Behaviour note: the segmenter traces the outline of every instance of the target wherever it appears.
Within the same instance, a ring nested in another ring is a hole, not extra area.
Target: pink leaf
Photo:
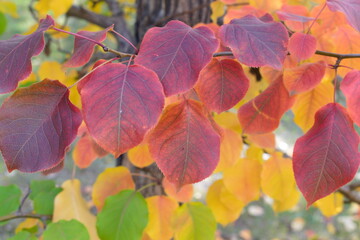
[[[235,60],[227,59],[219,60],[215,58],[201,71],[197,85],[197,91],[201,99],[207,107],[209,109],[217,112],[218,113],[222,112],[231,108],[244,97],[249,87],[249,81],[244,72],[240,64]]]
[[[278,14],[280,20],[284,21],[288,20],[293,21],[304,23],[311,21],[312,21],[316,18],[304,16],[299,15],[284,11],[280,10],[275,12]]]
[[[31,172],[42,171],[53,168],[61,162],[67,148],[76,136],[77,130],[82,120],[80,112],[68,99],[69,93],[68,89],[58,81],[44,80],[26,88],[22,88],[18,90],[9,98],[4,103],[0,109],[0,147],[9,172],[15,169],[25,172]]]
[[[74,47],[74,51],[71,57],[64,65],[66,67],[78,67],[83,65],[87,63],[90,59],[94,51],[95,43],[82,38],[76,36],[75,38]],[[113,28],[113,25],[101,31],[95,32],[85,31],[81,31],[76,34],[78,34],[94,40],[100,43],[106,39],[106,36],[107,32]]]
[[[281,23],[273,22],[274,21],[267,22],[263,21],[256,17],[251,15],[248,15],[239,19],[234,19],[228,24],[224,24],[220,29],[219,36],[224,46],[229,47],[240,62],[252,67],[258,67],[268,65],[280,70],[287,53],[288,34],[286,28]]]
[[[339,11],[345,14],[346,17],[350,25],[360,32],[360,1],[358,0],[327,0],[327,5],[331,11]]]
[[[344,78],[341,84],[341,89],[343,92],[346,98],[347,108],[350,115],[354,122],[359,126],[360,126],[360,71],[358,70],[354,70],[350,72],[344,77]]]
[[[169,22],[163,27],[154,27],[147,31],[141,44],[139,54],[135,59],[135,63],[142,65],[155,71],[157,74],[164,88],[165,95],[168,96],[184,92],[193,87],[197,80],[200,72],[205,65],[210,62],[212,55],[217,49],[219,44],[213,33],[209,28],[202,26],[194,29],[182,22],[174,20]]]
[[[171,182],[176,184],[179,189],[183,185],[201,181],[210,175],[214,170],[219,160],[220,148],[220,137],[214,129],[207,117],[201,104],[193,100],[184,100],[170,105],[166,108],[158,124],[151,133],[149,141],[149,149],[157,164],[167,179]]]
[[[292,95],[312,90],[314,88],[320,83],[325,73],[326,68],[326,64],[323,60],[315,63],[310,63],[304,64],[294,68],[286,69],[284,72],[284,84],[290,95]]]
[[[109,63],[98,68],[79,83],[78,88],[83,105],[82,112],[90,134],[99,145],[107,151],[117,156],[140,144],[148,130],[155,125],[161,113],[164,106],[164,95],[162,87],[156,74],[152,71],[142,66],[136,65],[129,66],[118,63]]]
[[[288,46],[289,52],[300,60],[304,60],[309,58],[315,54],[316,50],[317,43],[316,38],[310,35],[298,32],[295,32],[291,37],[289,41],[289,45]]]
[[[47,16],[46,19],[42,19],[39,24],[38,29],[33,33],[29,35],[14,35],[11,39],[7,40],[0,40],[0,93],[6,93],[15,90],[17,86],[19,81],[23,80],[30,75],[31,71],[32,71],[31,58],[39,54],[43,51],[44,47],[44,31],[45,31],[54,25],[54,20],[49,16]]]
[[[281,118],[284,113],[291,107],[294,102],[294,98],[290,96],[283,83],[282,74],[278,79],[274,80],[270,86],[264,91],[259,95],[247,103],[241,106],[238,112],[238,117],[242,127],[244,133],[251,134],[263,134],[268,133],[274,130],[278,127]]]
[[[307,201],[308,207],[317,200],[324,197],[333,192],[353,179],[358,169],[360,157],[358,151],[359,137],[354,129],[352,121],[343,107],[336,103],[330,103],[319,109],[315,116],[315,122],[312,128],[303,136],[298,139],[295,144],[293,156],[293,167],[297,185]]]

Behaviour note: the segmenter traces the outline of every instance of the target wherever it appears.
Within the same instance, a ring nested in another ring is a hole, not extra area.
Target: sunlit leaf
[[[346,17],[350,25],[354,27],[356,30],[360,32],[360,17],[359,13],[360,9],[360,2],[357,0],[327,0],[327,5],[331,11],[339,11],[345,14]]]
[[[193,196],[193,186],[192,184],[188,184],[183,186],[179,189],[178,190],[175,184],[170,182],[165,178],[163,178],[162,185],[166,194],[170,197],[174,199],[179,202],[186,202],[191,201],[191,200]]]
[[[324,216],[329,217],[336,215],[341,212],[342,212],[343,208],[343,196],[342,194],[338,192],[335,192],[321,199],[317,200],[314,204],[321,212]]]
[[[141,168],[146,167],[150,165],[154,162],[154,160],[151,155],[149,150],[148,143],[143,143],[129,150],[128,155],[128,157],[131,163],[135,166]]]
[[[74,1],[75,0],[40,0],[35,3],[34,8],[39,12],[40,16],[45,16],[51,10],[56,18],[61,15],[66,13],[72,5]]]

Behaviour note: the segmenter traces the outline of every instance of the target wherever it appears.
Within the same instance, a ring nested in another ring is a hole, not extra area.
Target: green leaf
[[[89,240],[90,238],[88,231],[84,225],[80,222],[74,219],[68,221],[64,220],[60,220],[60,221],[54,223],[50,223],[46,229],[43,234],[43,240]]]
[[[0,12],[0,35],[1,35],[5,32],[7,25],[7,20],[4,14]]]
[[[62,191],[62,189],[57,187],[55,187],[55,182],[51,180],[33,180],[30,185],[31,192],[29,196],[29,198],[33,200],[34,202],[34,211],[39,214],[42,214],[49,215],[53,213],[54,205],[54,199],[58,193]]]
[[[148,210],[146,202],[142,195],[138,192],[131,190],[124,190],[117,194],[109,197],[108,197],[102,210],[97,217],[97,229],[100,238],[106,240],[134,240],[141,239],[143,231],[148,223]]]
[[[173,226],[175,230],[175,240],[184,240],[182,239],[191,240],[208,240],[215,239],[216,221],[211,211],[208,207],[203,204],[199,202],[191,202],[183,205],[176,210],[173,221]]]
[[[21,231],[19,232],[14,236],[8,239],[9,240],[37,240],[37,238],[31,235],[31,233],[25,231]]]
[[[19,208],[20,204],[21,191],[20,188],[15,185],[10,185],[8,186],[0,186],[0,216],[4,216],[9,214],[15,211]]]

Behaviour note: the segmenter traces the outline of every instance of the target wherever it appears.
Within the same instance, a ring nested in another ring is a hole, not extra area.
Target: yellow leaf
[[[165,178],[163,178],[162,184],[165,192],[169,197],[174,199],[180,202],[187,202],[191,200],[193,195],[193,185],[191,184],[186,185],[182,186],[179,190],[176,189],[176,185],[170,182]]]
[[[32,218],[26,218],[25,220],[18,224],[15,230],[15,233],[17,233],[23,230],[30,229],[36,226],[43,228],[43,222],[42,224],[41,220]]]
[[[234,130],[236,132],[241,134],[242,131],[240,125],[238,118],[236,113],[230,112],[223,112],[223,113],[215,115],[214,118],[215,122],[220,125],[220,126],[225,128]]]
[[[38,72],[39,78],[42,80],[46,78],[53,80],[58,80],[63,83],[65,82],[66,76],[63,69],[61,64],[55,61],[44,61],[40,66]]]
[[[253,6],[259,9],[260,9],[264,10],[268,12],[272,12],[280,9],[283,3],[283,0],[250,0],[249,2],[251,6]]]
[[[99,239],[97,235],[96,226],[96,217],[91,214],[84,199],[81,194],[80,183],[79,179],[74,179],[65,181],[62,185],[63,191],[59,193],[56,197],[54,201],[54,207],[53,222],[56,222],[60,220],[68,220],[75,219],[79,221],[84,224],[88,231],[90,235],[91,240],[95,240]]]
[[[287,158],[283,158],[279,152],[275,152],[268,160],[263,163],[263,170],[261,174],[261,184],[263,192],[275,200],[281,201],[285,198],[290,197],[293,192],[295,185],[295,180],[292,167],[292,161]]]
[[[72,5],[74,1],[75,0],[39,0],[39,1],[35,3],[34,8],[38,11],[41,18],[47,15],[51,11],[54,15],[55,19],[56,18],[61,15],[66,13],[70,8]]]
[[[224,171],[223,178],[224,184],[228,190],[232,193],[245,204],[247,204],[252,201],[258,199],[260,195],[260,177],[262,165],[257,159],[244,158],[240,158],[234,166]]]
[[[171,219],[174,213],[178,206],[177,201],[165,196],[154,196],[145,199],[147,203],[149,212],[149,222],[147,226],[143,232],[148,235],[151,239],[158,240],[167,240],[172,238],[174,231],[171,225]]]
[[[314,205],[315,206],[321,211],[324,216],[329,217],[334,216],[341,212],[343,209],[343,196],[341,193],[335,192],[315,202]]]
[[[220,159],[216,169],[215,168],[215,172],[219,172],[224,170],[234,165],[237,160],[239,159],[243,145],[242,138],[240,135],[232,130],[228,129],[223,129],[223,134],[222,141],[220,147]]]
[[[257,159],[261,164],[263,161],[263,155],[264,153],[262,149],[254,145],[250,145],[246,152],[246,157],[252,159]]]
[[[129,150],[128,155],[130,162],[137,167],[142,168],[146,167],[153,163],[155,161],[154,160],[151,156],[149,151],[148,144],[141,144]]]
[[[98,210],[101,210],[105,202],[105,199],[110,196],[116,194],[122,190],[129,189],[135,189],[135,185],[130,172],[126,167],[120,166],[119,167],[109,168],[105,169],[102,173],[99,174],[93,186],[92,197],[93,201],[96,206]]]
[[[302,93],[297,96],[296,101],[292,108],[294,115],[294,122],[305,132],[310,129],[314,122],[315,113],[323,106],[333,101],[333,95],[334,89],[333,85],[329,82],[325,82],[318,85],[318,86],[308,92]]]
[[[211,2],[210,7],[212,11],[211,18],[211,19],[213,23],[217,23],[217,19],[224,15],[225,11],[225,4],[222,2],[218,0]]]
[[[37,78],[34,72],[32,72],[27,78],[20,82],[21,85],[28,85],[26,84],[37,82]]]
[[[14,18],[18,18],[19,17],[17,12],[17,8],[16,4],[10,1],[6,1],[0,0],[0,12],[7,14]]]
[[[276,212],[280,212],[289,210],[295,206],[298,202],[300,198],[300,194],[296,187],[294,186],[289,195],[289,196],[282,198],[284,199],[278,200],[274,200],[273,207],[274,211]]]
[[[222,180],[218,180],[211,185],[207,193],[206,200],[207,204],[212,211],[215,217],[216,221],[225,226],[230,223],[236,220],[240,215],[245,204],[241,201],[226,188]]]

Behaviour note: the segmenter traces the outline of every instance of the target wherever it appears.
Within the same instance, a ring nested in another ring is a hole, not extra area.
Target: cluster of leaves
[[[360,67],[355,53],[360,39],[359,4],[351,0],[329,0],[309,10],[301,5],[277,5],[280,1],[272,1],[273,5],[264,5],[264,1],[252,1],[251,5],[230,7],[234,1],[223,0],[212,3],[214,21],[226,11],[223,25],[203,24],[193,27],[176,20],[168,22],[164,27],[154,27],[148,30],[137,52],[126,61],[115,62],[125,54],[111,49],[102,44],[109,32],[115,32],[112,26],[97,32],[81,31],[75,34],[55,27],[54,18],[47,16],[41,20],[36,31],[28,35],[16,35],[10,39],[0,41],[0,94],[15,91],[0,107],[0,148],[9,171],[38,172],[52,173],[61,170],[66,152],[77,135],[81,136],[73,152],[75,163],[80,167],[87,167],[98,157],[111,153],[116,157],[127,152],[132,163],[141,168],[156,162],[165,177],[164,186],[169,196],[156,196],[145,199],[136,188],[129,171],[123,167],[109,169],[98,176],[92,193],[93,201],[99,213],[96,217],[90,213],[82,197],[78,180],[65,181],[62,192],[51,184],[43,184],[45,191],[35,189],[30,197],[34,202],[34,211],[38,214],[53,214],[53,225],[49,225],[43,235],[44,239],[55,239],[56,231],[74,231],[86,239],[158,239],[212,239],[218,222],[225,225],[237,219],[245,205],[260,198],[261,192],[272,198],[274,211],[285,211],[296,205],[299,199],[298,186],[309,206],[318,200],[317,206],[335,209],[327,215],[337,214],[340,196],[333,192],[353,179],[359,167],[358,136],[353,123],[360,125],[359,107],[360,97],[360,70],[352,70]],[[65,32],[75,36],[74,52],[64,66],[70,68],[83,66],[90,60],[96,44],[108,52],[118,53],[118,57],[110,60],[99,60],[85,76],[78,80],[76,89],[57,80],[44,79],[27,87],[17,89],[19,82],[27,78],[32,72],[31,58],[44,51],[44,32],[54,30]],[[296,122],[305,133],[295,144],[292,161],[276,150],[274,131],[278,127],[283,114],[291,109],[294,113]],[[178,202],[186,202],[190,184],[203,180],[215,172],[222,172],[223,177],[210,187],[206,198],[207,206],[198,202],[189,202],[180,206]],[[347,100],[347,108],[335,102],[338,75],[344,77],[340,87]],[[10,185],[9,195],[4,195],[4,202],[20,197],[19,189]],[[69,100],[70,88],[81,100],[81,110]],[[10,213],[20,206],[17,199],[0,217]],[[259,82],[249,71],[258,68],[263,79]],[[271,155],[267,161],[263,160],[264,150]],[[333,43],[340,41],[349,41],[340,46]],[[77,219],[80,223],[59,221]],[[243,150],[243,140],[249,148]]]

